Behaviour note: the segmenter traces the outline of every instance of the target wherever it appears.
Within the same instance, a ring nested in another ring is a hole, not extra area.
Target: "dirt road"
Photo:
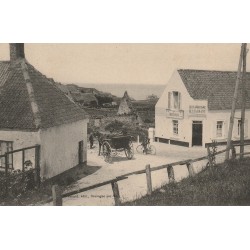
[[[96,144],[94,149],[88,149],[88,166],[98,169],[97,171],[90,175],[79,180],[75,185],[70,187],[70,190],[77,189],[88,186],[111,179],[126,173],[138,170],[145,169],[146,164],[150,164],[151,167],[158,166],[176,161],[199,157],[206,154],[206,150],[201,148],[187,148],[159,143],[153,143],[156,148],[156,155],[148,155],[138,154],[136,151],[132,160],[128,160],[123,152],[116,157],[114,157],[111,164],[104,162],[103,156],[98,156]],[[80,194],[63,199],[63,205],[114,205],[113,193],[112,192],[111,185],[107,185]],[[146,178],[144,173],[140,175],[129,176],[131,177],[118,183],[122,201],[128,201],[133,200],[141,196],[146,194]],[[158,188],[167,183],[168,183],[167,171],[165,169],[152,172],[152,179],[153,189]],[[187,177],[188,173],[185,166],[174,166],[175,177],[178,182],[180,179]],[[194,166],[197,173],[207,162],[203,161]],[[133,146],[136,147],[137,143]]]

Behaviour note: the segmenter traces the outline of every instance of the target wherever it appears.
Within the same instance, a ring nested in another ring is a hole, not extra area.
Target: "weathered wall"
[[[87,161],[87,120],[83,121],[80,121],[73,124],[67,124],[47,129],[40,132],[41,140],[41,176],[45,178],[49,178],[59,174],[79,164],[78,152],[79,142],[83,139],[84,145],[83,161]]]
[[[9,131],[0,131],[0,140],[7,141],[13,141],[13,150],[21,149],[21,148],[33,146],[37,144],[40,144],[40,141],[39,132],[31,132],[17,131],[13,131],[7,130]],[[13,160],[14,168],[17,169],[22,169],[22,152],[13,154]],[[33,149],[25,151],[25,160],[31,160],[31,161],[34,167],[34,163],[35,149]]]

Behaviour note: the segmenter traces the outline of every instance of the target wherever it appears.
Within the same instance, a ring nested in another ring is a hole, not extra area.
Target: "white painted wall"
[[[0,140],[7,141],[13,141],[13,150],[15,150],[27,147],[37,145],[35,144],[40,144],[40,137],[39,132],[34,132],[14,131],[7,130],[5,131],[1,130],[0,133]],[[22,169],[22,152],[13,154],[13,158],[14,168],[17,169]],[[35,161],[35,149],[25,150],[25,159],[27,160],[31,160],[34,167]]]
[[[228,131],[230,122],[230,118],[231,110],[227,110],[223,111],[209,111],[207,118],[206,130],[205,137],[206,142],[210,142],[213,140],[215,140],[219,142],[226,141],[227,139]],[[234,125],[232,137],[232,140],[240,140],[240,138],[238,135],[238,119],[236,119],[241,117],[241,112],[240,110],[236,110],[235,115]],[[245,117],[245,139],[249,139],[250,131],[250,127],[249,123],[250,119],[250,110],[246,110]],[[223,137],[221,138],[216,137],[216,127],[217,121],[223,121],[224,123]]]
[[[87,161],[87,125],[88,119],[83,121],[79,121],[72,124],[67,124],[35,132],[11,131],[0,131],[0,140],[5,141],[13,141],[13,150],[19,149],[32,146],[39,144],[41,145],[41,160],[40,164],[41,168],[41,177],[48,178],[52,177],[61,173],[79,164],[79,160],[78,153],[79,141],[83,140],[84,144],[83,155],[83,161]],[[13,154],[14,169],[22,169],[22,152]],[[25,160],[31,160],[35,167],[35,149],[25,150]]]
[[[79,164],[78,151],[78,146],[79,141],[83,140],[84,146],[83,160],[87,162],[87,120],[79,121],[72,124],[66,124],[59,126],[40,131],[41,141],[41,176],[45,178],[49,178],[59,174]]]
[[[207,112],[205,117],[193,116],[189,116],[189,105],[198,105],[207,106],[207,100],[194,100],[189,94],[181,78],[176,70],[168,82],[164,91],[162,95],[157,103],[155,107],[155,136],[172,140],[177,140],[187,142],[192,143],[192,121],[202,121],[203,125],[203,147],[207,143],[209,143],[215,140],[219,142],[226,141],[228,130],[231,110],[215,111],[207,111]],[[179,135],[177,136],[173,135],[173,127],[172,120],[176,118],[167,118],[166,109],[168,109],[168,93],[173,91],[177,91],[181,93],[181,107],[180,109],[184,111],[184,119],[178,119],[179,123]],[[250,131],[250,110],[246,110],[245,139],[249,139]],[[216,127],[217,121],[224,121],[224,126],[223,137],[219,138],[216,137]],[[232,139],[234,140],[238,140],[240,139],[237,133],[237,118],[235,121]],[[234,116],[240,118],[240,110],[237,110]]]
[[[202,105],[207,106],[207,100],[194,100],[189,94],[183,82],[176,69],[168,82],[164,91],[157,103],[155,109],[155,136],[157,137],[183,141],[187,142],[191,142],[192,138],[192,120],[203,120],[207,118],[201,117],[189,117],[188,115],[189,109],[189,105]],[[179,122],[179,135],[177,136],[173,134],[173,128],[172,121],[176,118],[167,118],[166,111],[168,108],[168,93],[168,92],[177,91],[181,93],[181,105],[180,109],[184,111],[184,119],[177,119]]]

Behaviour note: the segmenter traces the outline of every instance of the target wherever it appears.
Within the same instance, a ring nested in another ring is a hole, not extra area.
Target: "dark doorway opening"
[[[79,164],[83,163],[83,141],[80,141],[79,143],[78,152],[79,160]]]
[[[192,128],[192,146],[202,146],[202,142],[203,126],[202,121],[193,121]]]

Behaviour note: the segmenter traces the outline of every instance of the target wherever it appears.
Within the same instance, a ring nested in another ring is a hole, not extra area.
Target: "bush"
[[[124,125],[125,124],[119,121],[115,120],[116,121],[113,121],[107,125],[105,126],[105,130],[108,131],[115,131],[119,130],[119,131],[123,129]]]

